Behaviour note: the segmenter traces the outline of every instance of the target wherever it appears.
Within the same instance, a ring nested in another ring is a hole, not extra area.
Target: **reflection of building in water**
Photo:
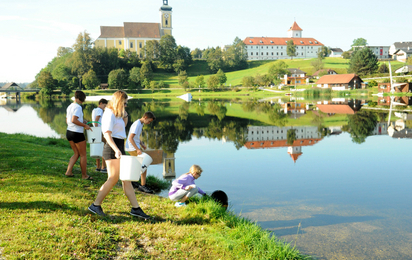
[[[378,122],[375,127],[375,128],[372,133],[372,135],[386,135],[388,132],[388,126],[387,122]]]
[[[151,156],[153,160],[151,164],[154,165],[159,164],[163,164],[163,176],[166,177],[174,177],[176,176],[175,169],[175,160],[174,153],[167,153],[162,150],[156,150],[148,149],[144,151],[144,152]]]
[[[398,97],[400,96],[393,96],[393,105],[396,106],[403,106],[412,105],[412,97],[406,96]],[[390,106],[391,104],[391,98],[390,96],[387,96],[383,97],[379,97],[378,100],[377,104],[379,105],[386,106]]]
[[[354,114],[361,109],[362,105],[365,101],[359,100],[349,99],[349,100],[342,98],[335,98],[331,100],[333,101],[322,101],[318,102],[317,107],[320,111],[329,115],[340,114]]]
[[[285,102],[287,103],[281,104],[281,106],[284,110],[285,115],[286,114],[288,113],[295,114],[306,114],[306,112],[308,108],[308,104],[304,103],[289,102]]]
[[[288,153],[293,158],[294,163],[302,153],[302,147],[314,145],[322,139],[317,127],[315,126],[282,127],[274,126],[249,126],[248,129],[247,141],[245,145],[246,149],[263,149],[267,148],[288,147]],[[287,132],[291,129],[296,130],[296,140],[294,140],[292,145],[287,143]]]

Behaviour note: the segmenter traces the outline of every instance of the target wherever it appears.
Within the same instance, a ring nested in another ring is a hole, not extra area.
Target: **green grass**
[[[101,218],[88,212],[87,208],[95,198],[99,188],[106,178],[106,174],[94,173],[94,160],[88,159],[88,173],[94,177],[93,181],[82,180],[77,164],[74,170],[75,178],[68,178],[64,176],[68,161],[72,153],[67,141],[53,138],[40,138],[19,134],[8,134],[0,133],[0,227],[0,258],[9,259],[309,259],[290,246],[278,240],[267,231],[263,230],[252,222],[225,210],[209,199],[193,199],[186,208],[175,208],[170,200],[154,195],[137,193],[137,201],[146,212],[155,218],[151,221],[141,221],[129,215],[130,205],[118,184],[104,201],[103,208],[111,217]]]

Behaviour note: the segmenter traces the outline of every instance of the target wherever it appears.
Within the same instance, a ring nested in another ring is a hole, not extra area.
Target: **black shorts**
[[[106,160],[117,159],[115,155],[115,152],[108,143],[105,143],[104,145],[103,154],[103,158]],[[113,138],[113,140],[123,155],[125,155],[124,144],[124,139]]]
[[[72,132],[74,131],[67,130],[66,133],[66,137],[68,141],[73,141],[74,143],[78,143],[86,140],[85,137],[84,133]]]

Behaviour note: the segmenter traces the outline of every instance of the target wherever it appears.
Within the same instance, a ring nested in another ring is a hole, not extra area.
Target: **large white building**
[[[286,59],[290,59],[293,57],[287,56],[287,42],[292,39],[296,47],[296,54],[293,58],[313,58],[317,57],[318,50],[324,45],[315,39],[313,38],[302,38],[302,30],[295,21],[288,31],[288,37],[248,37],[243,41],[246,46],[248,56],[248,60],[269,60]]]

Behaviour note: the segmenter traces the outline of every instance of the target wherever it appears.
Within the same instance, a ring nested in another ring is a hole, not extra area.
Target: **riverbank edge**
[[[277,239],[269,232],[264,230],[254,223],[222,208],[209,200],[194,200],[185,208],[177,208],[166,198],[148,195],[137,192],[137,198],[142,208],[155,219],[150,222],[137,220],[128,215],[129,206],[120,186],[116,186],[106,200],[103,207],[111,218],[100,218],[87,212],[87,207],[95,197],[100,186],[107,177],[99,173],[94,173],[94,160],[88,159],[88,172],[95,179],[91,181],[81,180],[77,163],[75,172],[76,178],[68,178],[63,175],[72,152],[67,141],[62,139],[33,137],[29,135],[0,133],[0,185],[2,191],[0,195],[0,230],[0,257],[7,259],[78,259],[115,258],[146,259],[159,258],[168,259],[309,259],[287,244]]]

